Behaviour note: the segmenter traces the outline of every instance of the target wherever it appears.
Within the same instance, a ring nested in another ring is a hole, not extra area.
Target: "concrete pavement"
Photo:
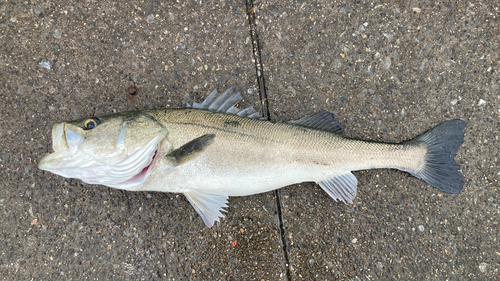
[[[500,278],[499,215],[499,79],[500,7],[494,0],[478,4],[466,2],[391,2],[273,1],[259,2],[229,1],[129,2],[71,1],[0,3],[0,125],[0,178],[0,279],[9,280],[353,280],[495,280]],[[446,120],[460,118],[467,122],[465,141],[456,158],[466,179],[463,192],[457,195],[444,194],[410,175],[392,169],[355,172],[359,182],[358,195],[353,205],[335,202],[315,184],[306,183],[259,195],[230,198],[227,217],[209,230],[182,195],[147,192],[134,193],[86,184],[37,170],[36,162],[51,149],[51,128],[55,122],[132,110],[183,107],[187,101],[200,101],[217,86],[222,90],[234,84],[243,92],[245,105],[255,105],[276,122],[296,119],[321,110],[333,111],[346,126],[345,136],[391,142],[410,139]],[[132,97],[125,90],[134,84],[138,93]]]

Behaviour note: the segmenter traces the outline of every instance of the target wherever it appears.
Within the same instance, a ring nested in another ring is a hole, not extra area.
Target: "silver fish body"
[[[316,182],[334,199],[350,202],[356,197],[357,181],[351,171],[381,168],[393,168],[408,172],[441,190],[450,193],[458,193],[463,187],[463,178],[453,158],[463,140],[465,122],[458,120],[448,121],[412,140],[398,144],[374,142],[344,138],[341,134],[344,126],[334,119],[334,115],[324,111],[298,120],[285,123],[277,123],[258,119],[259,115],[252,109],[238,111],[234,106],[242,97],[230,89],[221,95],[215,91],[201,104],[195,104],[194,108],[178,109],[161,109],[117,114],[56,124],[53,130],[53,147],[55,152],[43,158],[39,163],[40,168],[66,177],[79,178],[88,183],[97,184],[133,191],[155,191],[183,193],[209,227],[221,218],[229,196],[245,196],[269,191],[293,184],[308,181]]]
[[[193,160],[178,166],[171,164],[167,157],[161,157],[157,165],[158,173],[153,172],[141,189],[174,192],[184,192],[196,189],[221,191],[230,196],[244,196],[273,190],[287,185],[308,181],[322,181],[351,171],[378,168],[420,169],[425,161],[425,148],[421,146],[410,146],[362,141],[345,138],[337,134],[284,123],[276,123],[197,109],[179,109],[147,112],[159,120],[169,120],[162,122],[170,133],[163,139],[167,144],[161,147],[167,147],[165,152],[169,152],[168,147],[178,147],[200,136],[214,134],[214,143],[206,147],[203,152]]]

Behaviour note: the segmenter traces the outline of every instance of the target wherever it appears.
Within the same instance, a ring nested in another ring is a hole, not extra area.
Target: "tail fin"
[[[438,189],[444,192],[455,194],[459,193],[463,187],[463,176],[458,170],[460,168],[454,159],[458,149],[463,142],[466,123],[462,120],[449,120],[441,124],[412,140],[407,142],[409,144],[411,143],[422,142],[426,144],[427,148],[426,162],[424,168],[418,171],[407,171],[416,177],[421,179]]]

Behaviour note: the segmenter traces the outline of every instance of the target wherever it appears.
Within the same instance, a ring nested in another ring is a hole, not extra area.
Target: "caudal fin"
[[[424,168],[418,171],[408,171],[408,172],[440,190],[444,192],[455,194],[459,193],[463,187],[463,176],[459,170],[459,166],[454,159],[459,147],[463,143],[466,124],[463,120],[449,120],[441,124],[412,140],[407,142],[409,144],[411,143],[422,142],[426,144],[427,148],[426,162]]]

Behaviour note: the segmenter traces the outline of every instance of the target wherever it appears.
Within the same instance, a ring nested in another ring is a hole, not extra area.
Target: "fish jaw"
[[[40,160],[38,165],[39,169],[49,171],[58,174],[56,171],[68,167],[67,162],[71,162],[71,166],[83,166],[89,161],[86,159],[75,155],[77,152],[78,144],[82,142],[84,138],[75,133],[65,126],[64,122],[54,124],[52,132],[52,147],[54,152],[44,157]]]
[[[69,149],[67,142],[65,137],[63,137],[64,131],[64,122],[60,122],[62,123],[58,123],[54,124],[52,132],[52,147],[55,152]]]

